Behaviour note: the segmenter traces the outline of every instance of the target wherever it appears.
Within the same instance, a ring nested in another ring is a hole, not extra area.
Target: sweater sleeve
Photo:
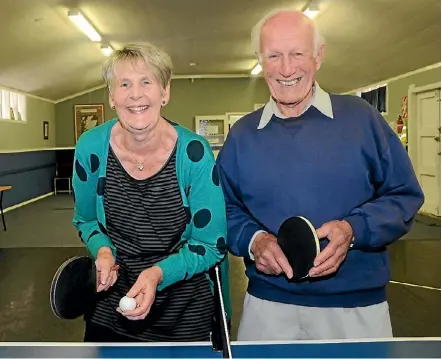
[[[226,241],[226,230],[225,203],[216,168],[213,153],[207,142],[201,139],[191,141],[183,155],[190,157],[184,160],[187,167],[183,170],[188,172],[189,178],[188,199],[189,207],[185,207],[191,227],[189,238],[185,240],[180,250],[156,264],[163,270],[163,279],[157,290],[161,290],[179,281],[190,278],[196,274],[208,271],[213,266],[221,262],[225,257],[227,252]]]
[[[237,150],[235,137],[229,133],[228,138],[217,158],[217,165],[226,203],[227,223],[227,242],[230,250],[234,255],[246,258],[251,259],[249,247],[254,236],[258,232],[267,230],[255,220],[241,200],[239,184],[239,177],[238,168],[236,164],[236,154]]]
[[[87,249],[95,259],[97,256],[98,250],[102,247],[106,246],[110,248],[115,256],[116,249],[107,234],[105,227],[98,220],[96,203],[97,199],[98,165],[99,162],[97,154],[89,154],[87,150],[84,146],[85,141],[80,138],[75,151],[72,183],[75,203],[73,223],[79,232],[79,237],[85,244]]]
[[[382,152],[378,162],[373,167],[372,177],[374,184],[374,192],[373,199],[356,208],[344,219],[348,221],[354,232],[353,249],[366,249],[382,247],[387,245],[398,239],[410,230],[414,217],[424,201],[424,196],[417,179],[408,154],[397,136],[385,123],[383,127],[386,134],[386,147]],[[383,118],[378,121],[384,122]]]

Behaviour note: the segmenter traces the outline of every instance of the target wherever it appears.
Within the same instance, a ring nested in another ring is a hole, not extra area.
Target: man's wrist
[[[259,230],[255,232],[249,244],[248,250],[250,258],[253,260],[255,259],[254,256],[253,249],[255,248],[255,244],[258,237],[262,234],[267,234],[267,232],[263,230]]]

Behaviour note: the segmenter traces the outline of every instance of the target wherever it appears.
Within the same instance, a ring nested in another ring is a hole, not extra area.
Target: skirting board
[[[32,199],[24,202],[22,202],[12,206],[5,209],[4,208],[4,213],[8,212],[15,209],[19,208],[26,205],[37,201],[50,196],[54,194],[54,192],[50,192],[48,193],[43,195]]]

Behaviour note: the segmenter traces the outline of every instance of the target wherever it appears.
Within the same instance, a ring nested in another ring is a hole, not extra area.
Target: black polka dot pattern
[[[191,212],[189,207],[185,206],[184,208],[186,216],[186,222],[188,225],[191,221]]]
[[[197,255],[204,256],[206,252],[205,247],[201,245],[195,245],[189,244],[189,246],[188,246],[190,251],[197,254]]]
[[[228,251],[228,249],[225,238],[221,237],[219,238],[218,238],[216,246],[220,254],[226,254]]]
[[[91,233],[91,234],[88,239],[88,243],[90,241],[92,237],[99,234],[99,232],[95,230]]]
[[[82,231],[80,231],[79,230],[78,235],[81,241],[83,241],[82,236]]]
[[[204,149],[203,145],[200,141],[194,140],[188,144],[187,149],[187,154],[189,158],[192,162],[198,162],[203,158],[204,154]]]
[[[87,180],[87,174],[85,170],[78,160],[75,160],[75,173],[76,171],[78,178],[81,180],[79,181],[86,182]]]
[[[219,177],[216,165],[214,165],[212,172],[212,179],[213,183],[217,186],[219,186]]]
[[[92,173],[94,173],[98,170],[100,162],[99,163],[99,158],[96,154],[92,154],[90,155],[91,169]]]
[[[190,192],[191,188],[190,184],[185,190],[185,193],[186,197],[189,197]]]
[[[105,227],[99,222],[98,221],[98,225],[100,230],[103,234],[108,235],[108,233]]]
[[[106,178],[105,177],[101,177],[98,179],[97,188],[97,193],[99,196],[103,196],[105,191]]]
[[[211,214],[210,210],[206,209],[201,209],[195,213],[193,221],[194,221],[194,225],[195,227],[200,229],[206,227],[209,223],[211,219]]]
[[[75,162],[75,170],[78,177],[82,182],[86,182],[87,180],[87,174],[85,170],[79,162],[77,159]]]

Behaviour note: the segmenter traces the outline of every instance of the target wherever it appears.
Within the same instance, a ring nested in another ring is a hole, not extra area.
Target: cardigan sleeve
[[[225,203],[212,151],[207,142],[203,139],[198,138],[189,142],[186,147],[186,151],[183,151],[185,171],[189,176],[187,192],[189,206],[185,208],[191,230],[188,239],[184,241],[180,250],[156,264],[163,270],[163,279],[157,290],[161,290],[179,281],[190,278],[194,275],[206,271],[223,260],[227,254],[226,238],[226,226]]]
[[[84,139],[80,138],[75,151],[72,184],[75,202],[73,223],[79,232],[79,236],[94,259],[96,258],[99,249],[106,246],[110,248],[115,256],[116,248],[112,243],[103,224],[98,221],[97,208],[97,198],[99,189],[98,182],[98,175],[99,159],[98,155],[87,150]]]

